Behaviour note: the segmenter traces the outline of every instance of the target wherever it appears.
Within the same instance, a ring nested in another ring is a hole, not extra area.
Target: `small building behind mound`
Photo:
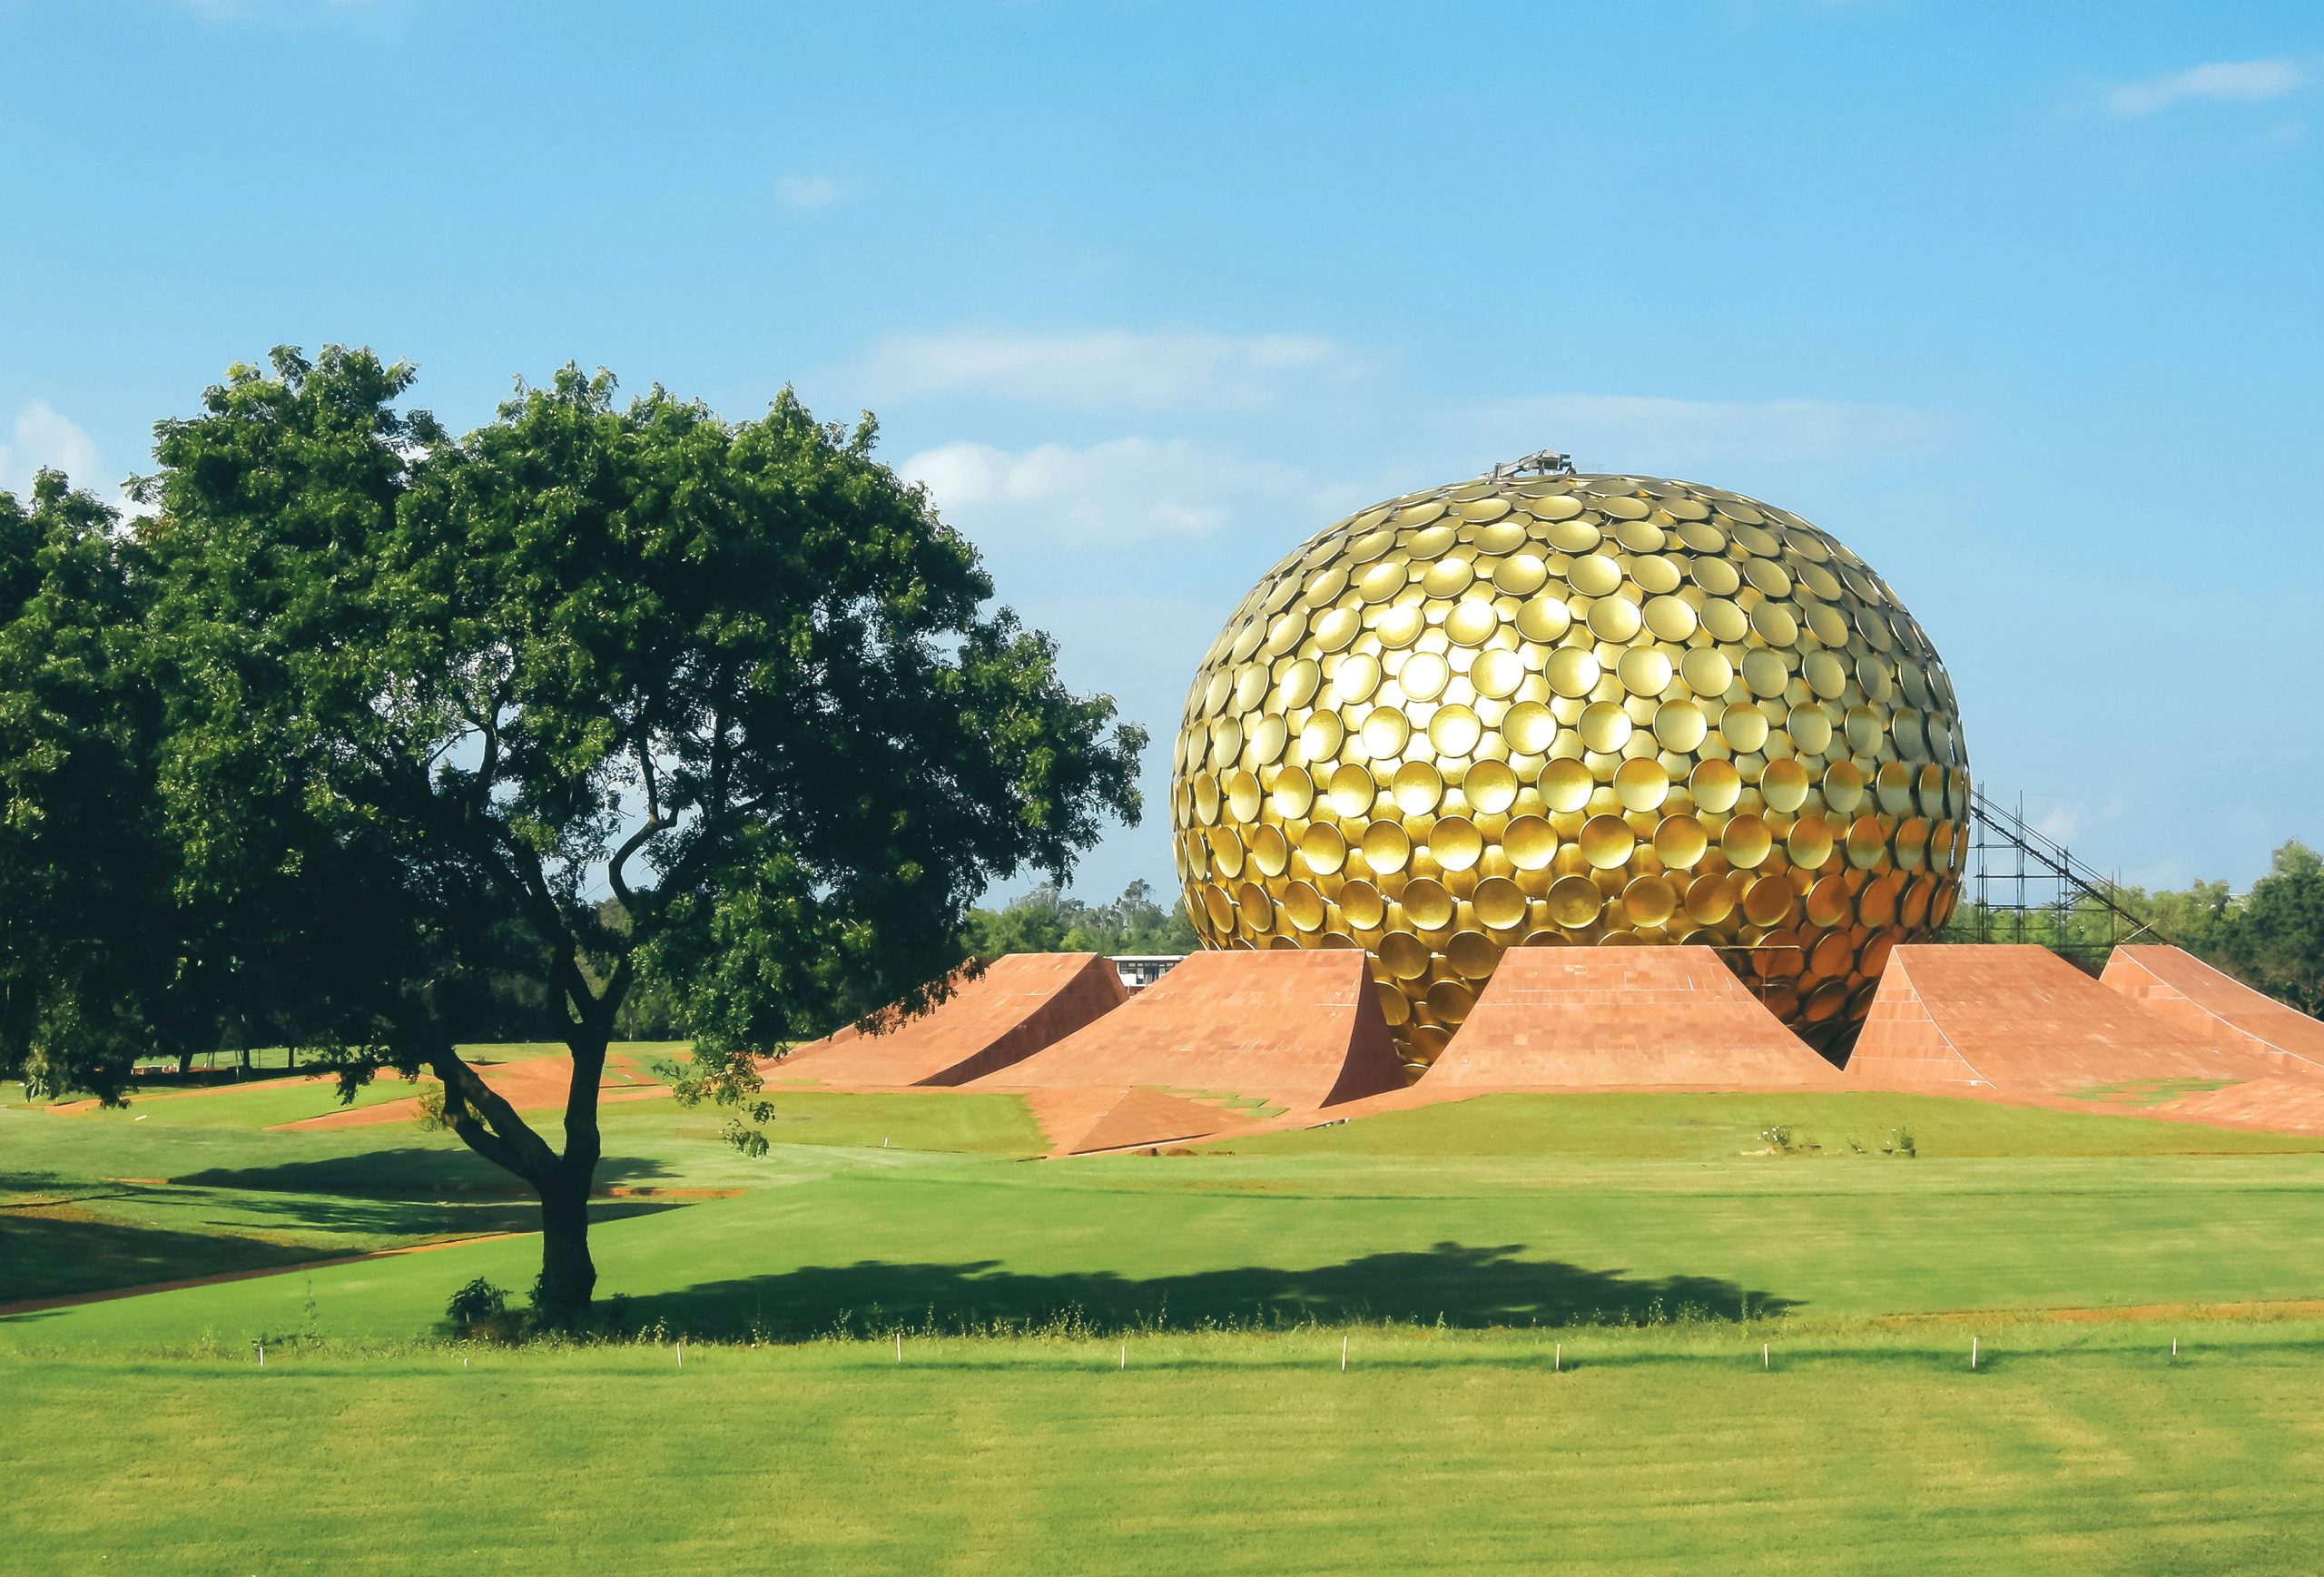
[[[1513,948],[1503,954],[1483,992],[1445,1050],[1416,1087],[1416,1092],[1474,1094],[1492,1090],[1818,1089],[1845,1087],[1842,1074],[1783,1025],[1709,947],[1554,947]]]
[[[852,1025],[794,1050],[772,1066],[776,1077],[803,1076],[834,1086],[862,1088],[955,1086],[1007,1069],[1109,1014],[1130,997],[1108,959],[1093,953],[1011,954],[992,961],[979,975],[956,981],[952,994],[922,1015],[904,1019],[891,1029],[866,1034]]]

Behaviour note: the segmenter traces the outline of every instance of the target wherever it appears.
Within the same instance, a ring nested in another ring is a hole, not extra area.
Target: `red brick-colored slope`
[[[2297,1073],[2324,1072],[2324,1024],[2279,1002],[2174,946],[2131,943],[2115,948],[2101,977],[2101,982],[2199,1035],[2224,1037],[2280,1059],[2284,1071]]]
[[[1708,947],[1678,946],[1643,948],[1521,947],[1505,952],[1472,1011],[1414,1090],[1445,1094],[1505,1090],[1621,1089],[1748,1089],[1841,1087],[1843,1075],[1785,1028]]]
[[[566,1103],[573,1068],[570,1057],[529,1058],[507,1063],[480,1065],[477,1069],[487,1084],[519,1111],[563,1109]],[[422,1112],[422,1098],[418,1096],[343,1109],[274,1126],[279,1132],[372,1126],[417,1120]],[[643,1081],[644,1075],[626,1053],[613,1053],[599,1085],[600,1105],[668,1098],[671,1092],[667,1085]]]
[[[1185,960],[1120,1009],[1018,1064],[976,1081],[978,1088],[1031,1089],[1155,1088],[1240,1095],[1295,1109],[1313,1109],[1403,1086],[1403,1079],[1361,953],[1339,950],[1200,952]]]
[[[2199,1033],[2093,980],[2048,950],[2032,945],[1919,944],[1893,951],[1846,1071],[1858,1088],[2046,1092],[2155,1078],[2245,1079],[2272,1071],[2265,1058],[2234,1045],[2225,1033]]]
[[[1100,954],[1012,954],[990,962],[978,977],[959,982],[952,995],[925,1013],[883,1031],[863,1034],[852,1026],[787,1054],[769,1069],[779,1076],[808,1075],[833,1086],[855,1088],[958,1085],[1008,1068],[1118,1009],[1129,997],[1111,962]]]

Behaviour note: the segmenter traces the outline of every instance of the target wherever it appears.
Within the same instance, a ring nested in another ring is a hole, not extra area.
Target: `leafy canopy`
[[[910,993],[958,962],[960,918],[976,892],[1028,870],[1061,881],[1110,814],[1135,819],[1138,730],[1114,726],[1112,701],[1065,691],[1050,642],[998,607],[972,548],[872,454],[876,427],[820,425],[786,389],[761,419],[734,424],[659,389],[618,404],[612,377],[567,368],[461,439],[400,406],[412,370],[335,347],[314,360],[278,350],[271,371],[238,366],[193,418],[158,428],[153,545],[164,576],[154,619],[169,703],[162,793],[196,891],[265,894],[310,985],[309,1030],[358,1079],[378,1066],[434,1069],[446,1084],[444,1119],[474,1147],[559,1198],[583,1193],[596,1159],[596,1084],[617,1013],[633,991],[657,991],[694,1038],[697,1079],[732,1099],[755,1088],[751,1053]],[[451,1047],[459,981],[527,965],[542,981],[576,1063],[560,1156],[462,1063]]]

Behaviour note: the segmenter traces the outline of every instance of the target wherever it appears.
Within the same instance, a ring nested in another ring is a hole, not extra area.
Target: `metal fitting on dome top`
[[[1576,475],[1576,467],[1569,456],[1552,448],[1543,448],[1512,461],[1493,466],[1486,475],[1496,479],[1550,475]]]

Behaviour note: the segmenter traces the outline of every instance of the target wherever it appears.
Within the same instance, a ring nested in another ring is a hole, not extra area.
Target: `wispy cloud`
[[[35,399],[19,409],[11,425],[11,441],[0,444],[0,489],[27,494],[36,471],[46,467],[65,472],[74,486],[104,494],[112,490],[109,484],[101,483],[95,474],[100,460],[95,444],[87,432],[44,401]]]
[[[1051,442],[1017,452],[972,442],[950,443],[915,453],[899,466],[901,475],[927,486],[943,516],[979,543],[996,545],[1029,539],[1108,547],[1142,539],[1207,537],[1236,519],[1281,516],[1303,532],[1332,490],[1297,467],[1252,460],[1224,449],[1184,440],[1130,437],[1078,448]]]
[[[874,398],[891,399],[929,394],[970,392],[1028,401],[1151,409],[1222,407],[1243,409],[1273,403],[1293,377],[1350,373],[1354,364],[1341,348],[1324,339],[1285,333],[1242,337],[1209,332],[1139,332],[1122,329],[1057,333],[965,330],[931,335],[891,337],[880,342],[854,372]]]
[[[808,211],[829,207],[846,200],[850,190],[836,179],[823,175],[791,174],[783,177],[776,182],[776,198],[783,207],[796,211]]]
[[[2293,61],[2279,58],[2243,62],[2206,64],[2182,71],[2115,87],[2108,97],[2109,105],[2118,115],[2144,116],[2189,101],[2257,103],[2278,98],[2300,86],[2306,74]]]
[[[1664,475],[1739,460],[1789,462],[1839,459],[1867,453],[1930,449],[1943,445],[1951,427],[1940,414],[1914,408],[1804,399],[1747,401],[1710,401],[1657,397],[1559,394],[1502,400],[1461,412],[1458,419],[1467,441],[1484,443],[1492,451],[1485,458],[1508,458],[1547,446],[1570,453],[1585,470],[1640,468]]]

